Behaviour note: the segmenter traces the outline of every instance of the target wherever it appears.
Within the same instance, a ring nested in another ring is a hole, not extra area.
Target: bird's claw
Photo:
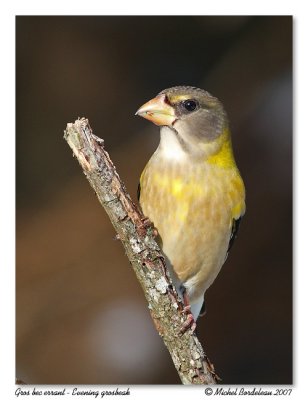
[[[189,312],[189,313],[186,320],[183,324],[180,330],[180,334],[183,335],[189,328],[193,334],[194,330],[195,332],[196,327],[196,323],[193,316],[191,312]]]
[[[145,217],[146,218],[142,219],[143,227],[144,225],[145,229],[151,228],[152,230],[153,236],[156,237],[158,236],[158,230],[155,228],[153,223],[149,218]]]
[[[180,330],[181,335],[185,333],[188,329],[190,329],[192,334],[195,331],[196,327],[196,322],[193,315],[191,311],[191,306],[189,300],[189,299],[186,288],[183,285],[182,290],[182,291],[184,306],[181,312],[182,314],[186,314],[187,315],[187,319],[186,320],[183,324]]]
[[[191,311],[191,307],[190,304],[186,304],[181,312],[182,314],[186,314],[187,315],[187,319],[186,320],[183,324],[180,330],[180,334],[182,335],[183,334],[189,329],[191,329],[192,333],[195,331],[196,327],[196,323],[194,319],[193,315]]]
[[[187,315],[191,314],[191,306],[189,305],[185,305],[182,311],[180,312],[183,314],[189,314]]]

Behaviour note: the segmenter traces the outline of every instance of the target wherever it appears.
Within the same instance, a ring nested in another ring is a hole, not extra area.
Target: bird
[[[138,199],[143,213],[154,225],[172,282],[185,306],[184,309],[190,317],[186,325],[195,328],[197,319],[203,307],[205,293],[215,280],[228,255],[238,231],[241,220],[245,212],[245,186],[234,158],[228,119],[223,104],[215,97],[203,89],[190,86],[175,86],[162,91],[155,97],[140,107],[135,114],[152,122],[161,128],[159,145],[142,172],[138,188]]]

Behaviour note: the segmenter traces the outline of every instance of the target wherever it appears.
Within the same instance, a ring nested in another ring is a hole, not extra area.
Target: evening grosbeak
[[[185,304],[185,308],[190,310],[193,324],[198,317],[204,300],[205,292],[216,278],[226,258],[236,236],[240,221],[245,211],[245,188],[234,159],[227,117],[221,102],[204,90],[187,86],[177,86],[162,91],[156,97],[140,107],[136,114],[145,118],[160,126],[160,144],[150,159],[141,175],[138,193],[140,204],[144,214],[149,218],[158,232],[158,236],[173,283]]]

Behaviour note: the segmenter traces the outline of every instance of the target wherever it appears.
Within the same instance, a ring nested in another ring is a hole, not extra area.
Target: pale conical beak
[[[166,102],[166,94],[161,94],[156,97],[143,105],[138,110],[135,115],[138,115],[153,122],[155,124],[160,126],[165,125],[165,126],[172,125],[176,119],[173,107]]]

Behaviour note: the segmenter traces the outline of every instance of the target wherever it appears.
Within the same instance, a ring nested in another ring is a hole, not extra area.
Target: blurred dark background
[[[139,106],[165,88],[182,84],[202,87],[223,101],[231,123],[235,156],[247,188],[247,210],[237,241],[221,273],[206,295],[207,315],[198,321],[198,335],[224,384],[292,384],[292,17],[187,17],[128,16],[102,17],[40,17],[18,16],[16,22],[17,232],[16,332],[16,376],[28,383],[43,384],[171,384],[180,382],[169,356],[152,323],[142,291],[127,260],[120,242],[113,240],[115,233],[62,136],[67,123],[85,115],[89,119],[95,134],[104,138],[106,147],[129,191],[135,199],[139,175],[159,141],[158,127],[133,115]]]

